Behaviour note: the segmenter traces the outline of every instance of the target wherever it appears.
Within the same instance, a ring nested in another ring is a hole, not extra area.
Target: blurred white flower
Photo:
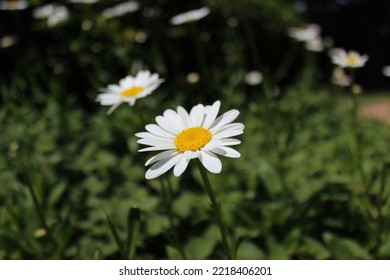
[[[332,48],[329,52],[329,54],[332,60],[332,63],[337,65],[343,68],[356,68],[363,67],[369,58],[368,55],[360,55],[358,52],[354,51],[350,51],[347,53],[344,49],[340,48]]]
[[[186,79],[188,83],[193,84],[194,84],[199,82],[200,78],[199,74],[195,72],[191,72],[187,74]]]
[[[170,19],[170,23],[173,25],[180,25],[184,23],[190,22],[197,21],[203,18],[209,14],[210,13],[210,9],[207,7],[202,7],[202,8],[194,10],[189,11],[175,16]]]
[[[27,8],[29,6],[27,1],[17,0],[12,0],[10,1],[0,1],[0,10],[10,10],[8,11],[15,10],[23,10]]]
[[[321,31],[321,27],[319,25],[315,24],[309,24],[304,27],[300,28],[301,27],[294,27],[288,28],[287,32],[289,36],[298,41],[307,41],[312,40],[320,36]]]
[[[33,13],[33,17],[37,19],[47,19],[47,23],[49,27],[52,27],[60,23],[65,21],[69,18],[69,14],[68,10],[65,6],[61,6],[54,4],[47,4],[42,6],[35,9],[34,9]]]
[[[119,81],[119,85],[110,85],[106,88],[101,89],[102,93],[98,95],[96,101],[100,103],[105,106],[107,105],[111,106],[107,113],[108,115],[113,111],[122,103],[127,103],[131,106],[133,106],[136,100],[144,97],[151,94],[163,81],[163,79],[159,79],[159,75],[156,73],[151,75],[150,71],[139,71],[135,77],[131,76],[127,76]]]
[[[105,9],[102,13],[102,16],[107,19],[113,18],[114,17],[118,17],[123,15],[127,13],[135,12],[135,11],[139,10],[139,3],[135,1],[129,1],[114,6],[110,8]]]
[[[322,38],[318,36],[305,42],[305,48],[310,51],[315,52],[320,52],[324,50],[324,44]]]
[[[385,66],[382,68],[382,72],[384,76],[389,77],[390,77],[390,66]]]
[[[1,37],[0,40],[0,48],[8,48],[15,44],[17,41],[17,37],[14,35],[6,35],[8,36]]]
[[[333,71],[332,80],[333,83],[340,86],[345,87],[350,86],[351,84],[351,77],[346,74],[343,68],[337,67],[335,67]]]
[[[100,0],[69,0],[67,1],[71,3],[84,4],[93,4],[98,2]]]
[[[262,73],[256,70],[254,70],[247,73],[246,74],[244,78],[245,82],[249,85],[254,86],[259,84],[263,81],[263,77]]]
[[[239,110],[230,110],[217,118],[220,107],[220,101],[216,101],[213,105],[206,106],[199,104],[193,107],[189,113],[180,105],[176,111],[169,109],[164,112],[163,116],[157,116],[156,119],[157,124],[149,124],[145,128],[148,132],[137,133],[136,136],[142,138],[136,142],[149,147],[139,150],[139,152],[154,151],[162,151],[148,160],[145,165],[147,166],[153,164],[145,174],[146,179],[153,179],[159,177],[173,167],[173,172],[175,176],[180,176],[186,169],[191,159],[198,158],[203,166],[211,173],[220,173],[222,169],[222,164],[217,155],[220,155],[232,158],[239,158],[241,154],[228,146],[238,145],[242,141],[232,138],[243,133],[244,127],[243,123],[232,123],[239,115]]]

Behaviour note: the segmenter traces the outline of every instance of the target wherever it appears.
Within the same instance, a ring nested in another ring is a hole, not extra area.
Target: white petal
[[[196,158],[199,158],[200,154],[200,151],[194,151],[196,152],[190,151],[185,151],[183,154],[183,156],[187,158],[188,160]]]
[[[237,145],[241,143],[241,141],[237,139],[229,138],[223,138],[225,139],[220,139],[220,140],[224,146],[226,146]]]
[[[157,177],[158,177],[166,172],[171,168],[183,157],[182,154],[178,154],[173,156],[172,157],[163,159],[157,162],[146,172],[145,177],[147,179],[153,179]]]
[[[163,159],[166,158],[172,157],[174,155],[179,153],[175,150],[167,150],[169,151],[164,151],[154,156],[148,160],[145,164],[145,166],[147,166],[158,161]]]
[[[186,128],[193,127],[192,122],[187,111],[182,107],[180,106],[178,106],[177,111],[182,120],[185,127]]]
[[[172,150],[167,147],[161,146],[151,146],[153,147],[149,147],[138,150],[138,152],[156,151],[167,150]]]
[[[180,131],[185,129],[185,127],[183,121],[182,122],[181,118],[178,113],[173,110],[169,109],[168,109],[164,111],[163,115],[167,118],[172,122],[176,124],[180,129]]]
[[[171,139],[175,137],[175,135],[162,129],[162,128],[157,125],[153,124],[150,124],[145,126],[146,130],[155,135],[158,136],[166,138],[170,138]]]
[[[186,157],[183,156],[180,160],[175,166],[173,172],[176,177],[180,176],[185,170],[187,168],[189,161]]]
[[[218,114],[220,107],[221,103],[220,101],[216,101],[212,106],[207,106],[207,111],[205,119],[203,123],[203,127],[208,129],[215,120]]]
[[[239,115],[239,111],[235,109],[234,109],[225,113],[219,117],[214,121],[210,127],[210,131],[214,133],[215,132],[219,129],[225,125],[230,123],[235,120],[238,116]]]
[[[193,126],[201,126],[204,118],[204,107],[202,104],[198,104],[191,109],[190,116]]]
[[[147,138],[139,139],[137,142],[137,143],[145,145],[160,147],[165,147],[175,149],[173,141],[169,139],[157,137],[149,137]]]
[[[203,148],[201,149],[206,151],[214,149],[214,148],[222,146],[222,141],[213,139],[203,147]]]
[[[232,158],[238,158],[242,155],[239,152],[233,149],[228,147],[222,147],[224,146],[216,148],[212,150],[211,151],[211,152],[224,156]]]
[[[243,133],[243,129],[228,129],[218,132],[217,134],[213,135],[213,139],[215,139],[215,140],[224,138],[231,137],[239,135]]]
[[[204,167],[210,172],[213,173],[220,173],[222,169],[222,164],[218,157],[212,153],[207,151],[202,151],[200,152],[200,156],[199,158]]]
[[[177,135],[181,130],[176,123],[169,119],[165,117],[159,116],[157,116],[156,119],[157,124],[163,129],[172,134]]]
[[[114,94],[99,94],[96,99],[96,101],[101,103],[101,105],[112,105],[117,103],[120,102],[120,97],[118,95]]]
[[[107,111],[107,115],[109,115],[122,103],[119,103],[115,104]]]

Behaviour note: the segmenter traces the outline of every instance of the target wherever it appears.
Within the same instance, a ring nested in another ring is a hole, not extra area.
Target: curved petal
[[[192,122],[187,111],[183,108],[183,107],[179,106],[177,107],[177,111],[182,120],[185,127],[186,128],[192,127]]]
[[[212,123],[210,127],[210,131],[214,133],[215,132],[219,129],[225,125],[230,123],[236,119],[240,113],[238,110],[234,109],[225,113],[219,117]]]
[[[145,164],[145,166],[147,166],[158,161],[163,159],[166,158],[172,157],[174,155],[179,153],[175,150],[166,150],[168,151],[164,151],[160,153],[159,153],[148,160]]]
[[[160,137],[172,139],[176,136],[172,133],[168,132],[157,125],[155,124],[149,124],[145,126],[145,129],[152,134]]]
[[[220,173],[222,169],[222,164],[218,157],[214,154],[210,152],[206,151],[202,151],[200,152],[200,156],[199,158],[202,164],[209,172],[214,173]]]
[[[173,172],[176,177],[180,176],[186,169],[188,165],[190,160],[183,156],[175,166]]]
[[[161,116],[157,116],[156,119],[157,124],[163,129],[172,134],[177,135],[181,130],[177,125],[176,123],[169,119]]]
[[[178,154],[173,156],[172,157],[163,159],[157,162],[146,172],[145,177],[147,179],[153,179],[159,177],[170,169],[183,157],[182,154]]]
[[[214,148],[211,152],[227,157],[234,158],[238,158],[242,155],[239,152],[233,149],[228,147],[225,147],[221,146],[223,147]]]
[[[202,104],[198,104],[191,109],[190,113],[190,117],[193,126],[201,126],[204,118],[204,107]]]
[[[208,107],[208,108],[205,119],[203,123],[203,127],[209,129],[212,124],[215,120],[219,112],[220,107],[221,103],[220,101],[215,101],[212,106]]]

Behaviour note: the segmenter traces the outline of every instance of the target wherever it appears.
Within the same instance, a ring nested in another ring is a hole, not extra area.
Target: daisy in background
[[[387,77],[390,77],[390,66],[384,66],[382,69],[382,74]]]
[[[263,80],[263,76],[261,72],[256,70],[253,70],[247,73],[246,72],[244,79],[247,84],[253,86],[260,85]]]
[[[17,41],[17,37],[14,35],[6,35],[8,36],[1,37],[0,40],[0,48],[4,49],[13,46]]]
[[[361,55],[357,52],[356,51],[352,51],[346,52],[344,49],[340,48],[332,48],[329,52],[329,54],[332,60],[332,63],[338,65],[339,67],[346,68],[358,68],[363,67],[369,58],[368,55]]]
[[[350,76],[345,73],[344,69],[339,67],[335,67],[333,71],[332,80],[333,83],[340,86],[345,87],[350,86],[352,80]]]
[[[175,16],[170,19],[170,23],[173,25],[180,25],[184,23],[192,22],[197,21],[205,17],[210,13],[210,9],[207,7],[202,7],[202,8],[194,10],[189,11]]]
[[[229,147],[241,143],[239,140],[230,138],[243,133],[244,125],[240,123],[232,123],[239,115],[239,110],[230,110],[217,118],[221,103],[217,100],[213,105],[205,106],[201,104],[193,107],[189,113],[180,105],[176,111],[169,109],[164,112],[162,116],[157,116],[156,119],[157,124],[150,124],[145,127],[148,132],[137,133],[136,136],[142,138],[136,142],[144,145],[151,146],[140,150],[140,152],[153,151],[162,151],[148,160],[145,165],[147,166],[153,164],[146,173],[146,179],[153,179],[159,177],[173,167],[173,172],[175,176],[180,176],[186,169],[191,159],[198,158],[203,166],[211,173],[220,173],[222,169],[222,164],[217,155],[235,158],[240,157],[240,153]]]
[[[23,10],[25,9],[29,6],[27,1],[17,0],[13,0],[11,1],[0,1],[0,10],[6,10],[10,11],[19,10]]]
[[[101,105],[107,106],[107,105],[111,107],[106,114],[110,114],[122,103],[127,103],[131,106],[134,105],[136,100],[144,97],[151,94],[164,80],[159,78],[158,73],[152,74],[148,71],[139,71],[135,77],[131,76],[127,76],[119,81],[119,85],[110,85],[106,88],[101,89],[102,93],[98,95],[96,101],[101,103]]]
[[[35,9],[34,9],[33,13],[33,17],[37,19],[47,19],[47,23],[49,27],[53,27],[65,21],[69,18],[69,13],[68,9],[64,6],[62,6],[54,4],[47,4],[42,6]]]
[[[134,12],[139,10],[140,6],[138,2],[134,1],[129,1],[114,6],[110,8],[105,9],[102,13],[102,16],[107,19],[123,16],[124,14]]]
[[[319,25],[315,24],[309,24],[304,27],[292,27],[288,28],[287,33],[289,36],[297,41],[306,42],[315,39],[319,37],[321,32],[321,28]]]
[[[305,42],[305,47],[308,51],[317,52],[322,52],[324,49],[325,48],[324,43],[322,38],[318,36]]]

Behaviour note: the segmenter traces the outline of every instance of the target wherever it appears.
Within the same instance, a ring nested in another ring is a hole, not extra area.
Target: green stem
[[[209,196],[216,219],[219,227],[223,245],[226,255],[228,259],[232,259],[232,257],[228,241],[226,228],[222,218],[221,212],[215,196],[214,192],[212,188],[208,177],[207,172],[203,166],[200,161],[197,161],[200,172],[205,186],[206,191]]]
[[[260,55],[256,44],[255,37],[252,30],[251,26],[248,20],[246,15],[242,14],[240,14],[240,19],[243,24],[243,28],[248,45],[251,53],[254,65],[257,69],[256,70],[260,71],[264,77],[263,81],[261,84],[266,96],[268,99],[272,99],[273,94],[269,84],[270,76],[269,78],[268,72],[262,65]]]
[[[141,106],[138,100],[138,103],[136,100],[135,105],[136,109],[138,113],[140,119],[143,126],[145,127],[146,125],[145,119],[144,119]]]
[[[179,235],[176,229],[174,222],[173,214],[172,209],[172,196],[171,185],[169,179],[165,177],[168,184],[167,188],[162,178],[160,180],[161,185],[162,197],[165,209],[166,210],[170,226],[173,235],[174,243],[176,248],[179,252],[182,259],[187,259],[184,251],[181,245]]]
[[[39,202],[34,188],[32,185],[31,181],[27,172],[25,168],[23,166],[23,171],[22,171],[25,178],[25,182],[33,200],[34,205],[39,217],[43,227],[45,230],[49,238],[54,245],[56,245],[56,242],[46,221],[45,215],[43,210]]]

